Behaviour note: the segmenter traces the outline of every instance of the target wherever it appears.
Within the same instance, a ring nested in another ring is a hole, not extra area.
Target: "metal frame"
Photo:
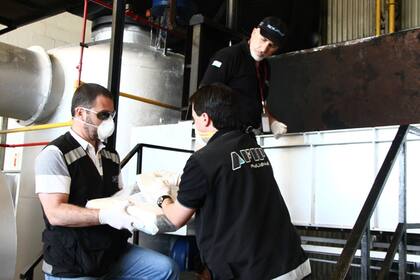
[[[108,78],[108,88],[114,97],[114,109],[116,113],[114,119],[115,125],[115,129],[112,135],[108,140],[108,145],[113,148],[115,148],[117,131],[118,107],[119,101],[120,84],[121,72],[121,64],[123,48],[124,25],[125,23],[125,0],[113,0],[112,21],[112,30],[111,37],[110,56]]]
[[[376,177],[372,187],[359,215],[337,263],[337,267],[332,276],[332,279],[345,279],[357,249],[361,243],[362,254],[361,269],[361,273],[362,279],[370,279],[370,268],[369,247],[370,219],[386,183],[398,155],[402,152],[402,157],[400,163],[401,172],[400,177],[400,224],[397,228],[391,245],[389,249],[380,274],[386,277],[388,273],[394,257],[397,245],[402,243],[399,247],[400,253],[402,257],[399,263],[399,279],[405,279],[406,255],[407,240],[406,237],[406,182],[406,161],[405,146],[407,134],[410,133],[420,136],[420,129],[407,125],[401,125],[398,130],[384,161]]]
[[[143,153],[143,149],[146,148],[162,150],[177,152],[191,153],[195,153],[194,152],[193,150],[189,150],[169,147],[156,145],[139,143],[131,150],[121,162],[121,168],[123,168],[130,160],[136,153],[137,155],[137,161],[136,174],[140,174],[142,171]],[[133,236],[133,243],[137,245],[139,244],[139,235],[138,231],[134,231]]]

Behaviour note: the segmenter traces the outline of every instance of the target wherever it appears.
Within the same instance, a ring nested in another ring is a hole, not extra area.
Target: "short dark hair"
[[[114,98],[112,94],[109,90],[102,86],[98,84],[92,83],[84,83],[77,88],[72,98],[71,111],[72,116],[76,115],[75,114],[75,108],[78,107],[92,108],[97,97],[101,95],[111,99],[114,103]]]
[[[219,130],[227,128],[232,129],[240,128],[238,104],[238,93],[233,90],[229,87],[219,83],[204,86],[199,89],[190,97],[190,101],[193,105],[195,111],[199,116],[203,113],[207,113],[212,121],[215,128]]]

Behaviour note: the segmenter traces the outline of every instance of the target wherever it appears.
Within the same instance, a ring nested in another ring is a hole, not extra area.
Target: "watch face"
[[[164,196],[160,196],[157,201],[157,205],[161,208],[162,208],[162,204],[165,199],[168,198],[172,198],[168,195],[162,195]]]
[[[163,196],[160,196],[157,201],[157,204],[161,209],[163,201]]]

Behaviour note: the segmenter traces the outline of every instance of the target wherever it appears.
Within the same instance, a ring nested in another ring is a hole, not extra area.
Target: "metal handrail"
[[[367,232],[370,230],[368,227],[371,217],[382,192],[389,176],[396,159],[404,143],[405,143],[408,132],[411,132],[418,135],[419,131],[417,128],[407,125],[401,125],[398,130],[389,150],[376,177],[370,192],[361,210],[344,248],[340,256],[335,270],[332,276],[332,279],[345,279],[345,278],[350,267],[355,253],[358,248],[362,238],[362,235],[368,236]],[[365,258],[369,258],[369,254],[367,254]],[[405,227],[403,232],[405,233]]]
[[[129,152],[121,162],[121,167],[122,169],[137,152],[140,157],[138,155],[138,160],[137,165],[138,163],[137,170],[137,174],[141,173],[142,156],[143,148],[159,149],[160,150],[172,151],[177,152],[191,153],[195,152],[193,150],[189,150],[170,147],[150,144],[139,143]]]
[[[121,162],[121,168],[123,168],[136,153],[137,155],[137,163],[136,174],[140,174],[142,171],[143,152],[143,148],[148,148],[162,150],[177,152],[191,153],[195,153],[194,152],[193,150],[189,150],[163,146],[149,144],[139,143],[129,152]],[[133,236],[133,243],[135,244],[139,244],[139,235],[138,231],[134,231]]]
[[[393,236],[392,241],[388,249],[380,272],[377,278],[378,280],[387,279],[388,274],[395,256],[398,246],[402,239],[403,238],[406,227],[404,223],[399,223]]]
[[[40,263],[43,258],[43,253],[41,252],[33,263],[27,267],[26,267],[22,273],[20,273],[19,278],[20,279],[32,280],[33,279],[33,275],[35,267]]]

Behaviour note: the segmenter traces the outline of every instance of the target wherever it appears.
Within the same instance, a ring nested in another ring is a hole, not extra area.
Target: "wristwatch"
[[[162,208],[162,204],[165,199],[170,198],[171,200],[171,196],[167,195],[163,195],[159,197],[158,196],[157,203],[158,207]]]

